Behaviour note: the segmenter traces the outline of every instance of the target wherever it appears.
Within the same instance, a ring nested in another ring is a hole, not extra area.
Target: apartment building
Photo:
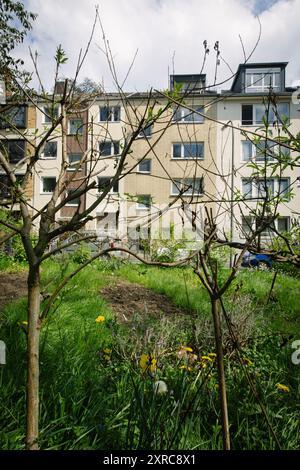
[[[207,87],[205,75],[170,75],[169,89],[173,94],[162,92],[109,93],[86,101],[77,112],[68,112],[65,138],[59,125],[44,144],[31,181],[26,193],[32,207],[37,211],[41,210],[50,199],[59,176],[64,168],[63,181],[65,185],[59,200],[67,200],[58,212],[56,222],[67,221],[76,213],[91,207],[91,220],[85,225],[86,230],[96,233],[99,238],[122,241],[125,245],[144,238],[169,238],[171,229],[176,238],[202,239],[205,227],[206,210],[211,211],[217,218],[218,229],[234,240],[243,240],[256,221],[251,212],[266,193],[286,195],[277,208],[278,216],[273,224],[279,232],[289,231],[293,224],[299,222],[300,170],[289,166],[274,173],[269,167],[263,183],[254,174],[253,163],[262,168],[280,153],[294,157],[284,146],[277,147],[271,141],[283,135],[281,117],[288,122],[288,129],[295,136],[300,130],[300,106],[293,98],[294,89],[285,86],[286,63],[256,63],[240,65],[230,90],[218,93]],[[25,173],[24,158],[31,150],[30,139],[38,144],[60,112],[60,108],[43,101],[35,108],[29,105],[14,107],[1,113],[0,138],[18,177]],[[268,111],[270,139],[259,145],[255,145],[255,133],[262,133],[270,84],[275,94]],[[9,184],[2,168],[0,174],[0,188],[2,205],[9,194]],[[130,145],[119,176],[115,179],[124,151]],[[75,196],[85,183],[91,188],[81,196]],[[115,182],[108,191],[112,177]],[[13,210],[19,210],[16,203]],[[268,230],[266,236],[273,234]]]
[[[263,200],[267,192],[270,196],[280,196],[281,201],[276,208],[278,216],[274,222],[274,228],[279,232],[289,231],[294,223],[299,223],[300,209],[300,187],[299,183],[300,169],[296,167],[278,165],[276,170],[268,163],[276,163],[276,159],[279,155],[294,158],[296,153],[283,146],[276,145],[271,141],[288,135],[283,131],[282,123],[287,121],[289,132],[296,137],[300,130],[300,107],[293,98],[295,89],[286,86],[285,80],[286,62],[282,63],[257,63],[240,65],[230,90],[221,93],[217,110],[219,124],[217,134],[218,175],[217,182],[217,198],[220,202],[216,208],[218,216],[218,224],[232,240],[243,240],[259,221],[253,216],[253,212],[259,201]],[[254,133],[265,135],[264,130],[267,122],[269,139],[263,138],[260,143],[256,143]],[[272,229],[268,228],[262,235],[266,238],[272,236]],[[271,85],[274,95],[270,103],[267,99]],[[261,168],[261,176],[257,175]]]

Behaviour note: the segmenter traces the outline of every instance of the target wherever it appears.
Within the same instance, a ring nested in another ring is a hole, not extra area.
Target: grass
[[[104,262],[97,262],[73,278],[54,305],[43,329],[41,338],[40,443],[42,449],[198,449],[218,449],[222,448],[216,366],[214,360],[205,359],[206,355],[215,351],[210,316],[209,298],[189,268],[171,270],[119,263],[115,259]],[[239,362],[228,335],[224,336],[226,370],[232,443],[235,449],[274,449],[275,445],[260,408],[251,393],[244,372],[246,367],[266,408],[275,431],[284,449],[298,449],[300,444],[299,408],[300,386],[299,367],[291,363],[291,334],[295,340],[299,337],[299,308],[297,296],[300,280],[278,274],[270,302],[266,305],[274,273],[245,270],[239,274],[224,301],[239,334],[245,356],[243,368]],[[24,449],[25,408],[26,332],[21,323],[26,317],[26,301],[20,300],[7,306],[0,314],[1,337],[8,347],[7,365],[0,370],[0,449]],[[118,278],[141,284],[169,297],[177,304],[193,311],[193,315],[182,318],[146,318],[138,314],[131,329],[117,323],[100,293],[100,288]],[[52,291],[59,280],[75,266],[63,257],[43,265],[42,278],[45,293]],[[153,354],[157,361],[157,368],[151,372],[140,368],[139,361],[142,353]],[[157,379],[167,384],[167,392],[161,395],[154,392]],[[290,390],[287,394],[277,389],[276,383],[286,384]],[[94,321],[100,314],[106,318],[101,324]],[[193,352],[181,350],[183,345],[193,347]]]

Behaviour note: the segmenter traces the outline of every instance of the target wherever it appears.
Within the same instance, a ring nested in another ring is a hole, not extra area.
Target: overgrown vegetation
[[[56,301],[42,331],[41,344],[41,400],[40,447],[46,449],[222,449],[222,440],[218,399],[218,381],[215,361],[214,340],[208,295],[199,284],[190,268],[162,269],[124,263],[115,257],[110,260],[96,262],[73,278]],[[299,338],[300,331],[298,298],[299,280],[279,273],[269,299],[265,293],[270,291],[274,273],[251,270],[243,270],[224,298],[224,304],[238,337],[243,353],[241,363],[230,335],[226,332],[224,342],[232,449],[274,449],[275,444],[262,412],[250,389],[247,376],[253,381],[257,392],[267,411],[270,421],[283,449],[298,449],[300,444],[299,412],[300,382],[299,366],[293,365],[291,359],[293,339]],[[0,371],[0,448],[5,449],[24,449],[26,361],[26,299],[6,306],[0,314],[1,339],[6,342],[8,363]],[[141,284],[166,295],[187,310],[185,314],[172,319],[162,314],[155,319],[137,311],[129,325],[118,322],[100,294],[101,287],[117,282],[120,278]],[[72,258],[61,254],[53,261],[45,263],[42,273],[45,299],[61,278],[74,267]]]

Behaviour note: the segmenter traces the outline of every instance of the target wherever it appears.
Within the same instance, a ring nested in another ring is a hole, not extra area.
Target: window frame
[[[171,159],[174,160],[178,161],[185,160],[204,160],[204,147],[205,149],[204,141],[199,141],[195,142],[176,142],[172,143],[172,148]],[[185,147],[190,145],[191,146],[196,145],[197,147],[199,144],[202,148],[202,156],[185,156]],[[179,146],[180,144],[181,156],[179,157],[175,157],[174,154],[174,146]]]
[[[266,116],[266,110],[267,112],[266,106],[262,103],[241,103],[241,117],[240,121],[242,126],[248,127],[249,126],[259,126],[263,125],[263,119],[259,120],[256,120],[256,111],[264,111],[262,116]],[[287,116],[287,117],[290,122],[290,103],[285,101],[277,103],[277,111],[279,115],[279,118],[283,116]],[[275,123],[280,126],[282,125],[280,120],[275,119],[275,115],[274,108],[271,106],[269,110],[269,125]],[[252,108],[252,120],[247,119],[247,120],[243,119],[243,107],[245,111],[246,107],[250,108],[250,105]],[[280,107],[283,108],[283,106],[286,106],[287,113],[280,111]]]
[[[141,211],[150,211],[152,202],[151,194],[138,194],[137,197],[142,198],[140,197],[145,197],[149,198],[149,206],[139,201],[137,201],[136,206],[136,210]]]
[[[252,69],[250,68],[245,70],[245,93],[257,93],[261,92],[261,93],[269,91],[270,87],[276,92],[281,91],[281,68],[261,69]],[[272,83],[265,83],[266,77],[272,75]],[[251,76],[251,85],[247,85],[247,76]],[[254,75],[259,75],[261,76],[259,80],[254,80]],[[275,76],[279,76],[279,81],[277,86]],[[260,80],[263,85],[256,85]]]
[[[8,162],[11,164],[18,164],[18,163],[26,158],[26,141],[23,139],[3,139],[2,141],[1,139],[1,143],[6,149],[7,154],[8,158]],[[22,144],[22,151],[23,153],[20,159],[10,159],[11,155],[10,146],[14,144],[18,146],[21,142]]]
[[[79,152],[72,152],[67,154],[68,160],[68,164],[67,171],[69,172],[80,171],[82,168],[82,166],[76,166],[76,164],[75,163],[73,167],[71,163],[70,162],[70,158],[68,157],[75,155],[79,156],[81,158],[77,161],[80,162],[82,158],[82,156],[83,154]]]
[[[73,136],[83,136],[83,131],[84,123],[82,118],[68,118],[68,135]],[[81,123],[81,125],[77,127],[77,128],[76,132],[72,132],[71,129],[71,121],[80,121]]]
[[[27,127],[28,115],[28,111],[27,113],[28,106],[24,105],[14,105],[16,106],[12,106],[1,114],[9,120],[10,118],[11,122],[11,125],[10,123],[5,121],[5,120],[0,119],[0,129],[4,130],[5,129],[13,129],[14,126],[17,129],[26,129]],[[21,108],[23,111],[23,119],[21,124],[14,123],[14,119],[11,119],[11,114],[15,108],[16,109],[18,110],[16,115]]]
[[[42,176],[40,182],[41,180],[40,190],[40,194],[43,195],[52,195],[54,190],[57,183],[57,178],[54,176]],[[55,181],[55,183],[54,187],[52,191],[44,191],[44,185],[43,187],[44,181],[47,179],[51,179]]]
[[[250,176],[248,177],[241,177],[241,193],[244,200],[252,199],[254,201],[264,199],[267,197],[263,194],[266,190],[263,185],[266,181],[268,189],[271,185],[271,191],[269,197],[270,199],[280,197],[286,202],[290,200],[289,196],[286,196],[285,193],[290,191],[290,177],[282,177],[278,178],[274,177],[260,178],[254,178]],[[246,181],[249,183],[251,182],[251,187],[250,196],[249,198],[249,193],[245,194],[243,188]],[[279,192],[282,181],[286,181],[286,188],[281,192],[283,193]]]
[[[285,216],[279,215],[273,222],[275,230],[280,233],[284,233],[285,231],[289,231],[291,226],[291,217],[289,216]],[[258,221],[254,216],[248,215],[242,215],[241,221],[240,236],[242,239],[246,239],[246,238],[248,234],[245,234],[245,232],[243,228],[243,220],[248,219],[250,220],[249,229],[249,235],[250,235],[252,231],[256,229],[256,225]],[[276,235],[272,227],[268,227],[266,230],[260,233],[260,236],[264,237],[268,237],[273,236],[272,233]],[[287,230],[279,230],[279,220],[285,220],[287,223]]]
[[[138,173],[145,174],[151,174],[152,164],[152,160],[150,158],[146,158],[144,159],[140,161],[139,160],[138,169]],[[142,164],[146,162],[149,162],[149,168],[150,166],[149,170],[141,170],[140,167],[141,163]]]
[[[100,194],[101,194],[101,191],[99,189],[100,183],[99,185],[99,180],[102,179],[104,180],[105,178],[107,181],[111,181],[113,177],[114,176],[98,176],[97,179],[97,193]],[[108,193],[109,194],[119,194],[119,181],[118,179]],[[115,186],[116,184],[117,186],[117,187]]]
[[[50,141],[46,141],[44,147],[42,155],[42,158],[46,160],[53,160],[57,159],[58,149],[58,142],[56,141],[48,140]],[[56,155],[54,156],[46,156],[45,150],[47,145],[48,144],[56,144]]]
[[[51,113],[49,113],[49,110],[53,110],[51,106],[43,106],[42,109],[43,109],[42,114],[42,123],[46,125],[49,125],[53,123],[53,121],[57,119],[59,114],[59,108],[60,107],[56,106],[53,108],[54,114],[53,112],[53,116],[51,119]],[[49,116],[50,114],[50,118]]]
[[[114,157],[119,155],[120,151],[120,141],[114,140],[106,140],[99,142],[98,149],[100,158],[110,157]],[[102,152],[100,149],[102,144],[110,144],[110,154],[102,154]],[[115,152],[116,148],[119,151]]]
[[[279,144],[275,144],[272,140],[267,140],[267,147],[266,151],[269,155],[268,154],[266,160],[264,155],[264,157],[258,156],[258,149],[256,145],[250,140],[245,139],[241,141],[241,148],[242,146],[241,155],[241,161],[244,163],[251,162],[255,162],[259,164],[264,164],[267,160],[267,162],[271,162],[275,160],[279,156],[279,152],[286,148]],[[246,146],[251,146],[251,150],[249,153],[251,158],[245,158],[245,152],[244,150]],[[265,139],[263,139],[261,144],[265,145]],[[289,149],[285,149],[287,150],[286,156],[290,153]],[[268,146],[268,142],[270,142],[271,146]],[[268,153],[268,149],[270,150]]]
[[[184,181],[189,181],[189,180],[202,182],[201,183],[201,192],[193,192],[195,191],[189,192],[183,192],[181,196],[187,197],[202,196],[204,195],[204,178],[202,177],[197,177],[193,178],[174,178],[171,182],[171,187],[170,196],[178,196],[182,188],[182,185],[185,184]],[[179,186],[178,190],[176,186],[176,183],[180,183],[177,186]],[[174,187],[176,188],[175,191],[177,192],[174,192]]]
[[[81,203],[80,196],[77,198],[79,201],[78,203],[74,203],[74,199],[73,201],[70,201],[66,202],[64,206],[67,207],[79,207]],[[66,191],[67,192],[67,196],[65,197],[68,197],[70,193],[70,192],[74,191],[73,192],[77,191],[78,188],[71,188]],[[76,199],[75,200],[76,202]]]
[[[105,105],[103,106],[99,105],[99,122],[106,122],[113,123],[120,122],[121,120],[121,106],[119,105]],[[106,108],[107,110],[108,108],[108,118],[106,119],[101,119],[101,110]],[[116,111],[117,109],[117,113]],[[117,116],[117,120],[116,118]]]
[[[172,121],[179,124],[181,123],[190,124],[203,124],[205,119],[204,116],[202,116],[182,106],[178,106],[173,112]],[[204,114],[204,106],[202,105],[199,105],[195,106],[189,106],[194,109],[194,111]],[[192,118],[194,115],[194,119],[189,119],[190,115]]]

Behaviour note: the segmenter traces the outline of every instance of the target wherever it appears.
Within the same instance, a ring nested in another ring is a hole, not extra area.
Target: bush
[[[72,260],[76,263],[81,264],[87,261],[91,258],[91,251],[88,245],[84,243],[80,243],[80,244],[76,251],[75,250],[72,256]]]

